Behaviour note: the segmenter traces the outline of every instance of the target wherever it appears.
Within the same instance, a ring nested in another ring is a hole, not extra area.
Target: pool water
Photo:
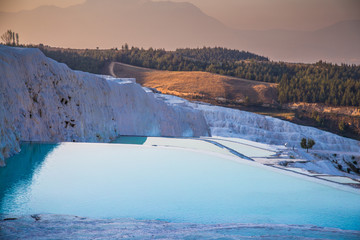
[[[133,144],[66,143],[56,144],[39,144],[23,143],[21,153],[7,160],[7,167],[0,169],[0,213],[8,215],[23,215],[36,213],[65,214],[96,218],[129,218],[141,220],[163,220],[172,222],[205,224],[232,223],[310,225],[351,230],[360,230],[360,194],[332,187],[292,173],[286,173],[249,161],[214,151],[206,151],[202,148],[198,151],[193,148],[167,147],[152,144],[144,145],[146,141],[138,140]]]

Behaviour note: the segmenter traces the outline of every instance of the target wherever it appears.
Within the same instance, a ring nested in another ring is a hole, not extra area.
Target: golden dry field
[[[196,71],[187,72],[183,71],[163,71],[133,66],[121,63],[112,63],[109,67],[110,72],[117,77],[128,78],[136,78],[137,83],[150,88],[155,88],[165,94],[169,94],[193,100],[197,99],[202,101],[211,102],[215,101],[220,102],[229,102],[243,104],[272,104],[276,102],[277,98],[277,84],[253,81],[249,80],[226,76],[211,73]]]

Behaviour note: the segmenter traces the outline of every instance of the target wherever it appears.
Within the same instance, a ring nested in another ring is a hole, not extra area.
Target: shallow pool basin
[[[7,167],[0,169],[0,213],[13,216],[42,213],[75,215],[100,219],[113,219],[123,218],[143,220],[161,220],[178,223],[220,224],[225,223],[307,225],[360,231],[360,195],[356,190],[343,189],[303,176],[278,170],[219,151],[208,151],[202,147],[188,148],[174,144],[165,146],[144,143],[136,144],[63,143],[59,144],[41,144],[23,143],[22,152],[7,161]]]

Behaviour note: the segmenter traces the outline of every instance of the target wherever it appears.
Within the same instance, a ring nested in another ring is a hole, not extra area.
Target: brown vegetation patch
[[[332,106],[326,106],[325,104],[317,103],[306,103],[300,102],[302,103],[290,103],[285,105],[285,107],[291,109],[295,110],[295,109],[299,110],[303,110],[307,112],[313,112],[313,111],[331,114],[345,115],[348,116],[360,117],[360,107],[356,107],[348,106],[349,107],[341,106],[336,107]]]
[[[225,101],[230,101],[241,104],[241,103],[252,104],[275,104],[277,99],[277,84],[254,81],[204,72],[194,71],[189,72],[181,71],[162,71],[143,68],[120,63],[116,63],[113,68],[115,76],[126,78],[136,78],[137,82],[146,87],[155,88],[163,93],[175,95],[189,99],[198,99],[204,101],[215,101],[218,99]]]

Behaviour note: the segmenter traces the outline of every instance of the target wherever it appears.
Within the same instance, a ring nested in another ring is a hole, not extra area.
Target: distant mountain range
[[[154,2],[147,0],[89,0],[83,4],[64,8],[48,6],[41,7],[33,10],[14,13],[0,13],[0,32],[5,32],[8,28],[20,34],[20,43],[41,43],[53,46],[79,48],[104,48],[121,47],[124,43],[145,48],[149,47],[171,49],[187,47],[220,46],[253,52],[268,57],[273,60],[296,62],[314,62],[321,60],[338,63],[360,64],[360,20],[352,20],[340,22],[334,25],[315,31],[288,31],[284,30],[246,31],[232,29],[226,26],[219,21],[203,13],[200,9],[189,3],[161,2]]]

